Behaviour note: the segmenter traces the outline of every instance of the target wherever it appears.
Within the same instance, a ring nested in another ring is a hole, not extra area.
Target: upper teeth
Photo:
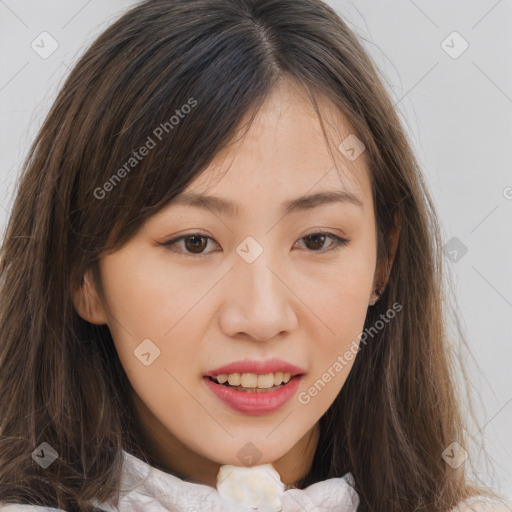
[[[250,388],[270,388],[281,384],[282,383],[286,383],[292,378],[290,373],[277,372],[261,375],[250,373],[243,373],[221,374],[214,377],[221,384],[227,382],[232,386],[240,386]]]

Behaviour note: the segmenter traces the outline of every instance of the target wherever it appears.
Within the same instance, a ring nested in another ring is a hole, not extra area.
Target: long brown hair
[[[397,217],[401,224],[400,241],[388,283],[379,301],[368,310],[364,328],[372,326],[397,302],[403,310],[363,346],[339,395],[320,421],[321,435],[311,470],[298,487],[351,472],[361,501],[360,511],[392,512],[418,510],[446,512],[461,500],[486,490],[469,484],[463,465],[454,470],[440,455],[454,441],[466,446],[465,431],[444,315],[448,309],[444,292],[440,230],[431,198],[393,104],[373,64],[358,39],[330,7],[318,0],[147,0],[134,7],[97,38],[72,70],[27,155],[0,254],[0,502],[44,504],[69,510],[92,510],[91,500],[101,502],[117,494],[123,449],[152,462],[138,434],[130,400],[129,386],[107,326],[95,326],[80,318],[72,305],[71,291],[81,286],[83,274],[90,268],[101,291],[97,262],[104,254],[122,247],[150,217],[164,207],[192,181],[233,138],[247,114],[256,113],[280,76],[291,76],[305,87],[320,116],[316,98],[322,93],[339,107],[363,142],[369,159],[377,226],[379,259],[388,257],[387,235]],[[44,441],[57,452],[58,460],[44,469],[30,456]],[[149,149],[143,159],[133,155],[142,145]]]

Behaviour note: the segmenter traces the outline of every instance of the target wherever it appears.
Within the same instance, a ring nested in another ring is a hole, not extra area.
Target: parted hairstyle
[[[77,314],[71,298],[87,270],[93,270],[96,286],[101,290],[98,262],[103,255],[121,248],[150,217],[161,210],[194,179],[232,139],[248,114],[253,118],[280,77],[291,77],[305,88],[322,122],[316,99],[322,94],[337,106],[366,147],[376,219],[379,261],[388,256],[388,234],[398,217],[401,228],[400,239],[387,284],[378,302],[368,310],[364,328],[374,325],[395,303],[403,305],[401,312],[360,349],[345,384],[320,421],[321,431],[312,466],[298,488],[351,471],[360,500],[359,511],[396,512],[413,511],[446,512],[468,496],[493,492],[469,481],[464,464],[453,469],[441,455],[453,441],[466,447],[467,437],[460,390],[469,391],[463,367],[465,387],[459,385],[445,318],[458,314],[447,299],[439,222],[419,164],[381,76],[355,34],[332,8],[320,0],[146,0],[136,5],[104,31],[81,56],[64,83],[24,161],[0,254],[0,503],[33,503],[79,511],[95,510],[90,501],[102,502],[118,494],[123,449],[152,463],[133,412],[128,383],[107,325],[91,325]],[[44,470],[30,455],[44,441],[58,452],[58,459]],[[125,166],[131,154],[159,134],[163,137],[136,165]],[[458,320],[456,344],[466,343]],[[173,115],[181,118],[170,130]]]

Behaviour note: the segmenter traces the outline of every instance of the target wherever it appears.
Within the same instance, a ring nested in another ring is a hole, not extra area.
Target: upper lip
[[[215,377],[222,374],[243,373],[266,374],[280,372],[289,373],[293,376],[305,373],[304,370],[297,366],[282,360],[275,358],[263,361],[249,360],[236,361],[209,371],[204,375],[207,377]]]

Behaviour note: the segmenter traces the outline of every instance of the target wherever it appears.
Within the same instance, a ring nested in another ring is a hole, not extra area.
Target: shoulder
[[[460,503],[456,508],[451,510],[450,512],[512,512],[512,502],[504,503],[500,501],[487,499],[483,498],[474,498]]]
[[[61,509],[59,509],[48,507],[35,505],[25,504],[6,504],[4,505],[0,504],[0,512],[66,512]]]

